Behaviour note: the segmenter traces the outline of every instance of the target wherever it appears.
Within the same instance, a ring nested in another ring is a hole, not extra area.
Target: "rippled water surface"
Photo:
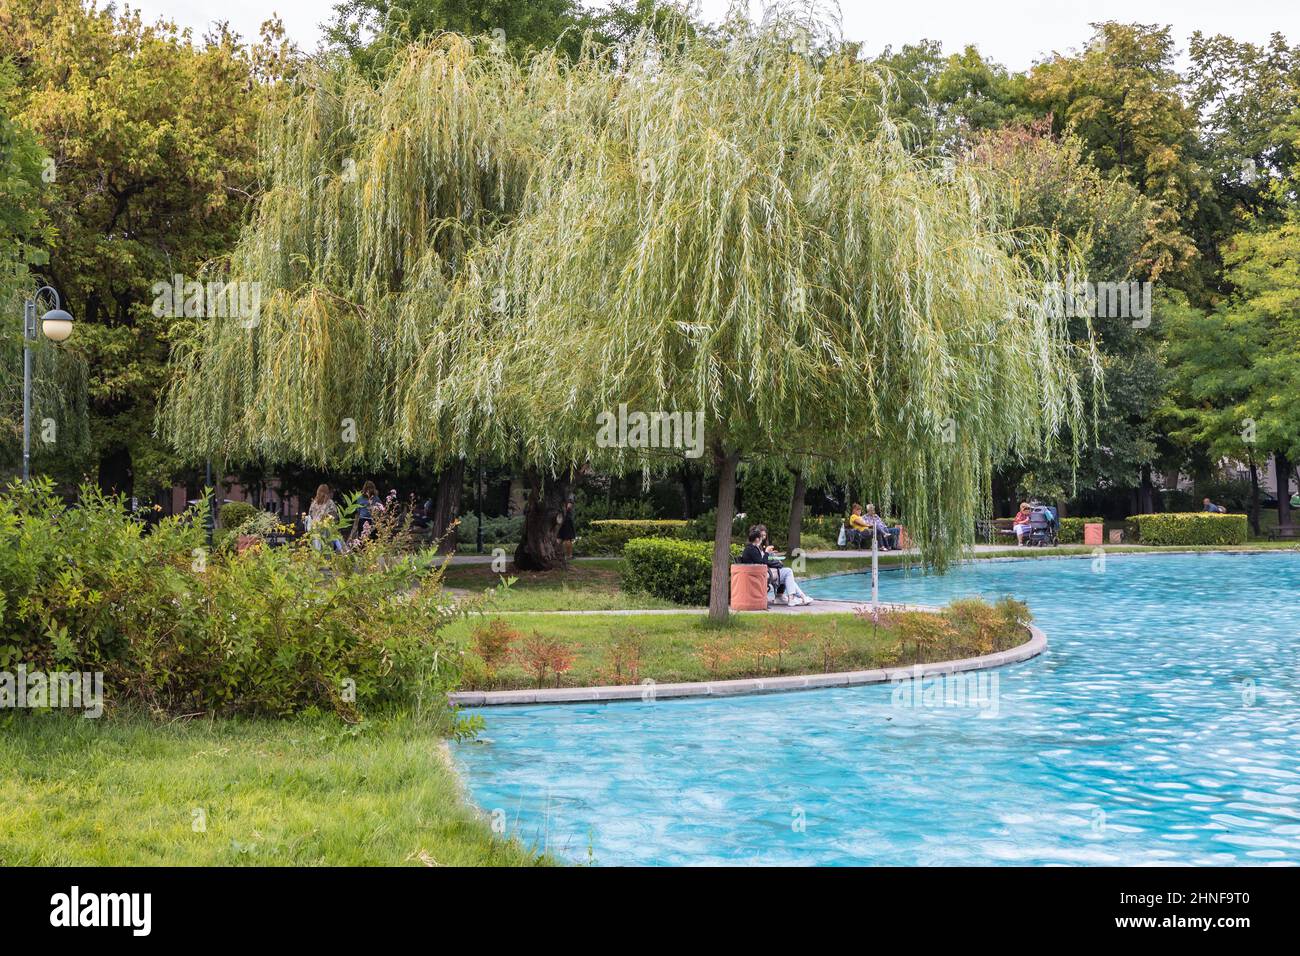
[[[729,699],[482,709],[487,724],[480,740],[454,749],[475,801],[525,842],[574,860],[611,864],[1296,864],[1300,853],[1300,555],[1293,554],[1109,556],[1101,568],[1091,559],[972,563],[943,576],[882,572],[881,600],[939,604],[961,595],[1014,595],[1029,602],[1050,643],[1044,656],[998,670],[995,696],[978,706],[898,706],[898,690],[885,685]],[[870,593],[864,574],[812,581],[806,588],[816,597],[858,600]]]

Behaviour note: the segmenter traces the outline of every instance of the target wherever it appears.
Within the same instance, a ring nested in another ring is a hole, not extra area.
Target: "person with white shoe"
[[[800,588],[791,569],[785,567],[775,555],[775,548],[767,543],[767,529],[761,525],[755,525],[749,529],[746,546],[737,562],[744,564],[764,564],[776,577],[776,602],[792,606],[808,605],[814,602]]]

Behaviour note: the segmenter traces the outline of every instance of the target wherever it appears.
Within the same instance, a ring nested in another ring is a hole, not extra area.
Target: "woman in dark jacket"
[[[574,503],[572,499],[567,499],[563,509],[557,517],[558,535],[563,547],[566,563],[571,562],[573,555],[574,541],[576,537],[574,510]]]
[[[774,548],[767,543],[767,532],[765,526],[757,525],[750,528],[747,538],[747,543],[737,563],[744,564],[762,564],[767,566],[770,572],[775,572],[776,580],[777,601],[792,606],[812,604],[813,600],[802,591],[795,579],[792,570],[784,567],[780,561],[773,555]]]

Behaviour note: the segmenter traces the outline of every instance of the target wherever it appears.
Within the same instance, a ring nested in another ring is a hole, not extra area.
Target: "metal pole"
[[[212,486],[212,470],[210,456],[206,459],[205,472],[205,482],[206,486],[205,493],[208,497],[208,512],[205,520],[207,544],[210,549],[213,545],[216,502]]]
[[[878,603],[878,543],[877,528],[873,524],[872,529],[871,580],[871,598],[873,615],[876,612]]]
[[[27,484],[30,480],[30,443],[31,421],[32,360],[30,344],[35,332],[36,310],[36,300],[28,300],[24,302],[23,326],[23,363],[24,369],[23,392],[23,442],[22,481]]]

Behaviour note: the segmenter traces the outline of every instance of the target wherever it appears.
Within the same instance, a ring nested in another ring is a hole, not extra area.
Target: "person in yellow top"
[[[849,543],[855,546],[861,547],[869,543],[868,531],[870,526],[863,514],[863,510],[860,504],[854,503],[848,520],[849,528]]]
[[[861,505],[854,503],[849,519],[849,536],[850,542],[860,547],[869,547],[871,543],[871,536],[875,534],[884,550],[892,550],[895,546],[894,538],[890,529],[875,511],[874,505],[867,505],[865,511]]]

